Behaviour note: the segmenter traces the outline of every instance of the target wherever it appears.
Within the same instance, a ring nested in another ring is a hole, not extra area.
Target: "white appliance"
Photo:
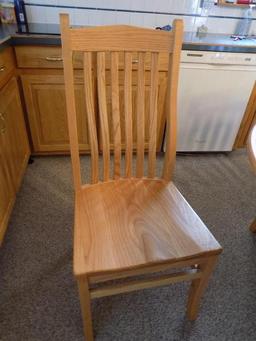
[[[256,79],[256,54],[244,53],[212,52],[204,51],[182,51],[178,101],[178,122],[177,151],[182,152],[196,152],[231,151],[254,83]]]

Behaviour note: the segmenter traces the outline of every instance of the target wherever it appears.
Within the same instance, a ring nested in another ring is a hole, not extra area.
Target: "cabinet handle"
[[[0,66],[0,72],[3,72],[5,70],[5,66]]]
[[[63,60],[61,56],[52,56],[54,57],[47,56],[46,59],[48,61],[62,61]]]
[[[2,126],[0,130],[1,134],[4,134],[6,130],[5,119],[4,114],[0,113],[0,118],[2,122]]]
[[[139,62],[138,59],[136,59],[132,61],[133,64],[137,64]]]

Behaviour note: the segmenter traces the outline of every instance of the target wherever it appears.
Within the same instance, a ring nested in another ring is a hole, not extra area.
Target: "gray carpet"
[[[195,209],[224,248],[220,261],[203,299],[200,314],[196,322],[188,322],[185,317],[185,308],[188,284],[180,284],[95,300],[93,304],[93,317],[96,340],[188,340],[193,341],[256,340],[256,237],[248,231],[248,225],[256,214],[256,178],[251,171],[245,151],[239,151],[226,155],[178,156],[174,182]],[[66,157],[41,157],[28,167],[11,219],[4,243],[0,251],[0,341],[44,341],[48,340],[71,341],[83,341],[83,334],[77,290],[72,274],[72,238],[73,204],[70,159]],[[83,163],[87,166],[88,158],[83,156]]]

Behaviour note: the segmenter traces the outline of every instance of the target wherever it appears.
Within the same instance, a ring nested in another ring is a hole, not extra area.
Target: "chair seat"
[[[77,276],[85,274],[106,272],[139,267],[144,265],[186,259],[205,254],[216,254],[221,252],[221,247],[205,225],[176,188],[173,183],[162,180],[140,179],[133,178],[116,180],[84,187],[76,199],[75,220],[74,261],[74,272]]]

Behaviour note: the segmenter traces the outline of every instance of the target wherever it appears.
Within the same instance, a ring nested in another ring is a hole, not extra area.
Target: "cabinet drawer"
[[[16,46],[15,50],[18,68],[37,68],[58,69],[63,69],[62,54],[61,47],[37,46]],[[82,53],[75,53],[74,58],[74,68],[78,68],[78,69],[83,67]]]
[[[15,64],[14,55],[13,51],[11,47],[9,47],[0,52],[0,86],[4,85],[8,79],[15,68]]]
[[[168,71],[168,54],[166,53],[161,53],[159,54],[158,67],[159,71]],[[132,68],[133,70],[137,70],[138,66],[138,53],[133,51],[132,56]],[[151,53],[145,53],[145,68],[148,70],[152,69],[151,68]],[[124,70],[125,63],[124,62],[124,53],[120,51],[119,56],[119,68],[120,70]],[[106,53],[106,69],[110,69],[111,65],[111,57],[110,53]]]
[[[59,69],[63,68],[61,47],[30,46],[16,46],[15,49],[18,67],[21,68],[55,68]],[[163,53],[159,54],[159,71],[168,71],[168,55]],[[73,62],[74,68],[79,69],[83,68],[83,56],[82,52],[75,52],[74,55]],[[120,70],[124,69],[124,53],[119,53],[119,68]],[[145,64],[146,69],[151,69],[151,61],[149,53],[146,53]],[[133,69],[136,70],[138,63],[138,54],[133,52]],[[111,62],[110,57],[110,53],[106,53],[106,69],[110,69]]]

